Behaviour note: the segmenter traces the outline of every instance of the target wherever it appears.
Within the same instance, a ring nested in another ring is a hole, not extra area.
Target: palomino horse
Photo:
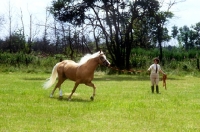
[[[106,58],[106,57],[102,51],[99,51],[99,52],[92,54],[93,55],[88,54],[81,59],[79,63],[77,63],[71,60],[65,60],[56,64],[53,69],[52,72],[51,76],[48,81],[44,84],[44,88],[48,88],[52,86],[55,82],[57,77],[58,77],[58,81],[49,97],[53,97],[54,91],[55,93],[56,88],[59,88],[60,97],[62,97],[62,95],[61,84],[67,79],[69,79],[75,82],[74,88],[68,98],[69,101],[79,84],[84,84],[93,88],[93,94],[90,99],[93,100],[95,95],[95,91],[96,87],[95,86],[91,81],[92,81],[94,76],[94,72],[98,65],[100,64],[105,66],[109,66],[110,64],[110,63]]]

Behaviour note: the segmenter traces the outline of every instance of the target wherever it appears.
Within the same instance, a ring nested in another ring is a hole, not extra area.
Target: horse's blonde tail
[[[49,78],[47,82],[44,83],[43,88],[47,89],[48,88],[52,86],[55,82],[58,75],[57,70],[57,68],[58,62],[54,67],[52,71],[51,77]]]

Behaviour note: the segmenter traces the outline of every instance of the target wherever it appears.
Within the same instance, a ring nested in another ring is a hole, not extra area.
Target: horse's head
[[[105,54],[101,51],[100,52],[99,59],[99,63],[102,65],[106,66],[110,66],[110,63],[106,58]]]

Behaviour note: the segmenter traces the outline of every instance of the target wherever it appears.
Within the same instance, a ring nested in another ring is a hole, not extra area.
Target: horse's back
[[[57,73],[61,72],[59,73],[62,74],[67,78],[74,81],[76,80],[76,72],[79,65],[77,65],[79,64],[71,60],[65,60],[61,62],[60,63],[58,67],[60,67],[57,69],[61,71],[57,71],[59,72]]]

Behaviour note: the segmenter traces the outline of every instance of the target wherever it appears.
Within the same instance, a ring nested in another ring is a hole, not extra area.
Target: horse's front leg
[[[78,88],[79,83],[75,83],[74,87],[71,93],[68,98],[68,100],[71,100],[71,97],[76,90],[77,86]]]
[[[96,89],[95,85],[91,82],[84,84],[93,88],[93,95],[89,98],[92,100],[94,100],[94,97],[96,93]]]

